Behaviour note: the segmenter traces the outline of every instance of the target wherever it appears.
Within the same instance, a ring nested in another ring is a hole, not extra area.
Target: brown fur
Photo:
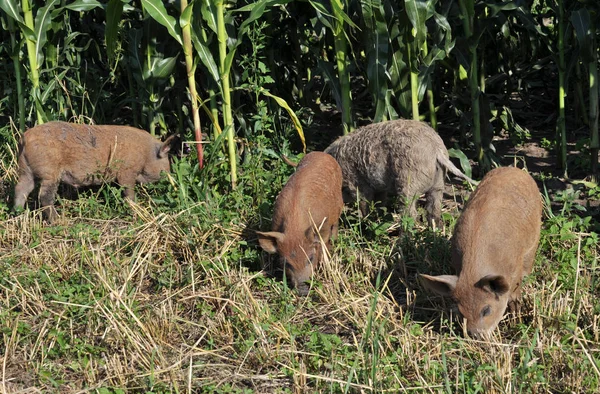
[[[19,165],[19,180],[15,188],[15,208],[23,208],[28,196],[34,188],[36,182],[40,183],[39,199],[48,222],[56,218],[56,213],[53,207],[58,186],[61,182],[77,187],[100,184],[106,182],[117,181],[124,189],[125,198],[135,199],[134,187],[136,182],[141,183],[159,181],[161,172],[170,170],[168,153],[173,135],[162,143],[143,130],[125,126],[104,125],[100,126],[75,124],[63,122],[49,122],[32,128],[25,132],[20,142]]]
[[[436,221],[440,224],[442,200],[446,170],[470,182],[475,183],[451,163],[447,150],[441,138],[428,124],[419,121],[399,119],[365,126],[333,142],[325,151],[333,156],[340,164],[343,174],[343,195],[345,203],[355,203],[360,193],[360,209],[364,216],[367,212],[367,202],[390,195],[397,195],[403,198],[407,204],[407,213],[414,218],[417,216],[416,202],[421,195],[425,194],[429,225]]]
[[[505,167],[492,170],[483,179],[471,196],[457,223],[452,240],[452,263],[459,276],[449,275],[434,276],[422,275],[426,287],[433,291],[453,298],[457,301],[460,312],[467,321],[467,330],[475,335],[488,333],[496,327],[502,318],[509,303],[516,303],[520,296],[522,278],[531,272],[540,236],[542,205],[540,194],[535,181],[525,172],[516,168]]]
[[[305,282],[311,278],[314,270],[322,257],[321,238],[329,249],[331,237],[337,237],[338,221],[343,208],[342,191],[342,173],[339,165],[331,156],[322,152],[310,152],[298,164],[296,172],[292,175],[278,196],[275,204],[271,232],[257,232],[260,246],[267,252],[279,254],[281,263],[291,284],[302,292],[306,290]],[[315,226],[321,230],[317,233]]]

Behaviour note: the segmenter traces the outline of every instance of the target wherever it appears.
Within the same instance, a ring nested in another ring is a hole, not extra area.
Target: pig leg
[[[40,185],[39,198],[40,203],[43,209],[44,207],[43,213],[46,219],[50,223],[55,220],[57,215],[54,207],[54,203],[56,194],[58,187],[58,181],[50,180],[43,180]]]
[[[134,179],[130,179],[126,177],[119,177],[117,180],[118,184],[124,188],[123,194],[126,199],[131,199],[129,200],[135,201],[135,177]]]
[[[416,196],[407,188],[399,188],[397,192],[399,203],[403,205],[402,214],[404,216],[408,216],[414,219],[418,218],[417,217],[417,210],[416,203],[417,205],[418,196]]]
[[[323,239],[325,242],[327,250],[330,252],[332,247],[331,242],[332,238],[336,238],[338,234],[338,224],[336,223],[332,225],[331,224],[330,230],[327,234],[322,234]]]
[[[433,228],[435,223],[436,228],[443,228],[443,223],[441,219],[441,210],[444,186],[444,181],[445,171],[444,171],[438,167],[435,174],[433,185],[425,194],[428,225]]]
[[[343,199],[344,203],[354,206],[358,199],[359,209],[363,218],[369,213],[368,204],[367,200],[371,201],[374,196],[374,192],[367,190],[359,190],[355,185],[351,185],[345,184],[342,191]]]
[[[124,197],[133,201],[135,201],[135,194],[134,187],[132,186],[125,186],[124,191]]]
[[[528,250],[525,254],[523,258],[523,265],[522,277],[526,276],[527,275],[531,272],[535,259],[536,252],[537,250],[538,242],[535,242],[531,249]],[[539,238],[539,234],[538,234],[536,238]]]
[[[519,301],[521,297],[521,282],[519,281],[516,286],[512,293],[510,294],[508,303],[508,307],[509,311],[513,313],[518,315],[520,312],[520,301]]]
[[[338,231],[339,225],[336,221],[331,227],[331,234],[330,238],[337,238],[338,234]]]
[[[370,205],[373,200],[374,202],[375,195],[375,191],[372,189],[367,187],[360,191],[359,199],[360,198],[359,204],[359,208],[361,213],[364,218],[370,213]]]
[[[15,188],[14,209],[20,209],[24,208],[27,199],[29,195],[35,186],[34,177],[29,168],[24,171],[19,171],[19,180]]]

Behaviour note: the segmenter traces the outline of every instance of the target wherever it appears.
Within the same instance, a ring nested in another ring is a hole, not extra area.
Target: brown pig
[[[47,221],[55,220],[56,213],[53,207],[58,186],[60,182],[76,187],[94,185],[114,181],[124,187],[125,198],[135,199],[134,187],[136,182],[141,183],[153,182],[160,179],[161,172],[170,170],[168,153],[173,136],[169,137],[165,142],[161,142],[143,130],[127,126],[75,124],[55,121],[35,126],[25,132],[20,142],[18,182],[15,188],[15,208],[23,208],[29,195],[34,188],[36,182],[40,182],[39,199]]]
[[[452,263],[458,275],[443,275],[437,276],[421,275],[425,287],[439,294],[452,297],[457,303],[461,315],[466,319],[468,332],[476,336],[489,333],[496,327],[502,318],[509,303],[514,304],[520,298],[522,278],[531,272],[540,236],[542,205],[541,197],[536,184],[530,175],[520,169],[504,167],[492,170],[483,179],[471,196],[457,223],[452,239]]]
[[[330,239],[337,236],[338,222],[343,207],[342,190],[342,173],[340,167],[334,158],[324,152],[310,152],[298,164],[296,171],[290,178],[276,199],[272,222],[272,232],[257,232],[260,246],[267,252],[279,254],[281,265],[292,285],[305,295],[307,288],[305,282],[311,279],[314,270],[322,258],[321,239],[330,247]]]

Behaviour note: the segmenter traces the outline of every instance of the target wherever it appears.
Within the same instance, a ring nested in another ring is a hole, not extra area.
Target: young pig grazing
[[[82,186],[95,185],[116,180],[124,189],[125,198],[135,199],[134,188],[136,181],[140,183],[153,182],[159,180],[162,171],[168,172],[170,168],[168,154],[173,135],[162,143],[143,130],[125,126],[103,125],[84,125],[55,121],[36,126],[25,132],[20,142],[18,182],[15,188],[15,208],[23,208],[28,196],[34,188],[36,181],[40,183],[39,199],[46,218],[50,222],[55,219],[56,213],[53,207],[58,186],[61,182],[77,187]]]
[[[442,200],[446,170],[474,184],[474,182],[453,165],[441,138],[432,128],[423,122],[412,120],[396,120],[378,123],[362,127],[353,132],[334,141],[325,151],[333,156],[341,166],[343,174],[343,198],[346,203],[355,203],[360,192],[360,210],[364,216],[367,212],[367,203],[387,194],[397,195],[403,198],[408,205],[408,214],[414,218],[417,216],[416,201],[424,193],[426,197],[426,208],[430,226],[435,220],[440,226]]]
[[[307,292],[306,281],[310,280],[314,270],[322,257],[320,240],[322,239],[329,249],[331,237],[337,237],[338,221],[343,208],[342,189],[342,174],[339,164],[329,155],[322,152],[310,152],[299,162],[295,173],[291,176],[277,198],[274,209],[271,232],[257,232],[260,246],[268,253],[277,253],[280,257],[280,263],[292,285],[303,295]],[[320,229],[317,234],[315,226]]]
[[[452,239],[452,263],[458,274],[437,276],[421,275],[424,285],[431,290],[445,296],[451,296],[458,304],[459,311],[467,321],[467,330],[474,335],[487,334],[495,328],[503,316],[508,303],[516,303],[520,296],[522,278],[531,272],[540,235],[542,204],[540,194],[534,180],[525,172],[516,168],[505,167],[492,170],[483,179],[471,196],[457,223]]]

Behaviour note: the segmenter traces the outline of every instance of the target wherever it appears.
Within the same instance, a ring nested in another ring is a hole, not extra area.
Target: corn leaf
[[[581,50],[581,56],[584,62],[588,63],[592,60],[592,55],[591,51],[596,49],[592,47],[591,23],[590,12],[585,8],[581,8],[571,13],[571,22],[575,30],[577,39]]]
[[[20,24],[24,24],[24,20],[22,16],[19,11],[20,10],[18,2],[15,0],[0,0],[0,7],[5,11],[8,16],[12,18]]]
[[[35,27],[34,31],[35,37],[35,51],[37,55],[37,61],[38,67],[43,64],[44,56],[43,49],[47,41],[47,32],[52,28],[52,14],[55,4],[59,2],[59,0],[51,0],[45,3],[47,5],[39,9],[36,14],[35,21]]]
[[[470,178],[472,177],[472,169],[469,161],[466,155],[461,150],[452,148],[448,150],[449,156],[455,158],[459,159],[460,164],[462,168],[464,174]]]
[[[179,21],[179,26],[180,24],[181,29],[184,29],[191,24],[192,19],[194,2],[192,1],[193,2],[189,3],[181,14]]]
[[[413,27],[413,34],[417,41],[417,47],[420,47],[427,37],[427,30],[426,21],[434,15],[436,0],[405,0],[406,13]]]
[[[246,33],[251,23],[262,17],[263,14],[271,7],[278,5],[284,5],[290,2],[292,0],[259,0],[236,10],[236,12],[245,12],[250,11],[250,15],[243,21],[238,30],[238,35],[241,36]]]
[[[304,135],[302,126],[298,118],[295,113],[290,107],[286,101],[282,98],[272,94],[268,91],[261,88],[260,92],[266,96],[272,98],[276,101],[278,105],[285,109],[289,114],[301,140],[303,145],[303,150],[305,153],[306,149],[305,137]]]
[[[172,73],[177,61],[177,56],[174,57],[162,58],[153,58],[148,68],[145,67],[143,74],[144,81],[145,80],[167,79]]]
[[[215,4],[214,4],[213,0],[204,0],[201,4],[201,10],[202,16],[204,20],[208,26],[215,34],[218,32],[217,23]]]
[[[78,12],[86,12],[98,7],[102,7],[102,4],[96,0],[77,0],[65,6],[67,9]],[[121,2],[121,6],[122,8],[122,4]]]
[[[123,11],[123,2],[120,0],[110,0],[107,6],[106,13],[105,39],[108,58],[112,63],[115,59],[115,55],[117,47],[118,29]]]
[[[222,89],[219,73],[218,67],[212,53],[209,48],[207,43],[203,40],[199,34],[192,34],[192,42],[201,62],[206,68],[216,84]]]
[[[176,19],[168,14],[164,5],[162,1],[158,0],[142,0],[143,7],[154,20],[165,27],[170,35],[177,40],[180,45],[183,45],[183,42],[180,28],[176,21]]]

